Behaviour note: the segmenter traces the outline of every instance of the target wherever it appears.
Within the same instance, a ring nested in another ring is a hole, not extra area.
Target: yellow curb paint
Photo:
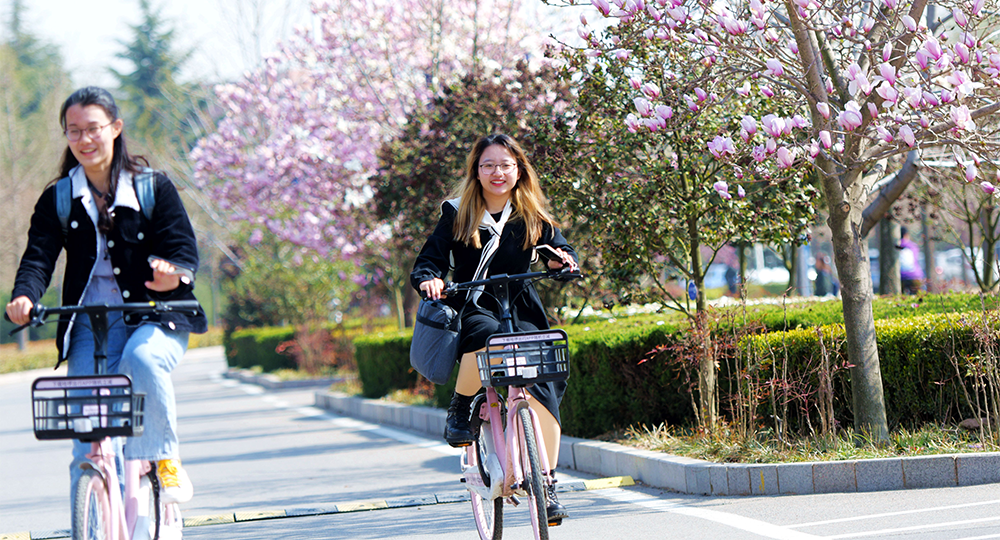
[[[27,530],[23,532],[11,533],[0,533],[0,540],[30,540],[30,534]]]
[[[194,527],[206,525],[225,524],[235,523],[235,519],[233,514],[219,514],[221,515],[188,517],[183,519],[185,527]]]
[[[235,515],[235,522],[241,522],[285,517],[287,513],[283,510],[277,510],[275,511],[263,511],[237,512]]]
[[[383,509],[387,509],[388,505],[386,501],[382,500],[380,501],[376,501],[353,503],[337,504],[336,507],[339,512],[350,512],[372,510]]]
[[[584,481],[585,488],[588,490],[604,489],[634,485],[634,480],[629,476],[622,476],[618,477],[612,477],[589,480]]]

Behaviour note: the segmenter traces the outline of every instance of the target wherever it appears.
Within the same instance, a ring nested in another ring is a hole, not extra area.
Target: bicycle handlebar
[[[554,270],[548,271],[541,271],[510,275],[506,274],[499,274],[486,279],[459,283],[448,282],[442,292],[442,295],[447,296],[462,290],[468,290],[479,286],[513,282],[514,281],[525,281],[537,278],[547,278],[561,280],[569,280],[582,278],[583,274],[578,271]]]
[[[115,311],[152,312],[162,313],[167,312],[176,312],[191,311],[193,315],[201,307],[197,300],[180,300],[178,301],[153,301],[137,303],[113,304],[98,304],[52,307],[46,307],[41,304],[35,304],[32,308],[30,314],[31,318],[29,322],[10,331],[8,335],[13,335],[31,326],[38,327],[45,323],[47,318],[52,315],[84,313],[106,313]]]

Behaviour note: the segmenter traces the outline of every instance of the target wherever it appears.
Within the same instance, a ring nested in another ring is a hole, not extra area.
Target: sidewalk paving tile
[[[778,487],[781,494],[798,495],[810,494],[814,493],[813,476],[813,463],[790,463],[777,466]]]
[[[957,476],[954,456],[950,455],[907,457],[901,458],[903,470],[905,488],[913,489],[953,486],[957,486]]]
[[[858,492],[864,492],[898,490],[904,489],[903,472],[901,458],[883,458],[879,459],[856,460],[855,465],[855,470]]]
[[[815,493],[832,493],[857,492],[857,487],[855,465],[855,461],[838,461],[836,462],[823,462],[815,463],[813,467],[813,481]]]

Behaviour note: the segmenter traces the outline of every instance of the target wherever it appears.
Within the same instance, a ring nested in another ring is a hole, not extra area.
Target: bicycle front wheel
[[[474,517],[481,540],[501,540],[503,529],[503,498],[499,497],[491,501],[481,496],[475,490],[469,489]],[[490,477],[485,462],[494,451],[493,436],[490,422],[484,421],[477,414],[473,414],[471,425],[475,438],[474,444],[466,448],[470,463],[474,459],[485,486],[490,487],[493,481]],[[472,410],[478,412],[482,399],[478,399]],[[494,481],[502,481],[501,478]]]
[[[538,447],[535,439],[534,426],[528,407],[522,407],[518,412],[518,433],[520,440],[521,466],[529,497],[529,509],[535,540],[548,540],[548,522],[546,512],[546,505],[543,472],[541,468]]]
[[[110,502],[107,486],[101,474],[92,469],[85,469],[75,485],[75,495],[72,519],[72,540],[102,540],[111,538],[111,511]]]

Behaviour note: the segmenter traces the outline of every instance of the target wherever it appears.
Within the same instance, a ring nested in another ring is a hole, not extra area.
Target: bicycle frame
[[[65,393],[63,403],[65,418],[64,429],[40,427],[36,401],[35,433],[38,439],[67,438],[67,431],[76,433],[70,437],[91,442],[91,452],[86,455],[88,461],[80,465],[98,473],[103,481],[109,504],[103,510],[104,523],[109,524],[110,540],[148,540],[150,526],[158,517],[160,524],[176,529],[175,539],[180,537],[181,517],[176,504],[166,504],[164,516],[149,516],[151,489],[143,488],[142,477],[152,471],[151,463],[143,460],[125,460],[123,496],[115,458],[116,452],[112,437],[107,435],[92,439],[82,435],[93,428],[87,418],[76,418],[84,421],[85,428],[69,425],[69,389],[87,377],[39,378],[33,386],[33,402],[36,387],[42,392],[63,389]],[[179,301],[166,303],[137,303],[114,306],[66,306],[58,308],[46,308],[38,304],[33,308],[31,322],[12,331],[11,335],[31,325],[36,326],[43,324],[47,315],[86,313],[89,317],[94,343],[94,373],[99,376],[107,373],[108,311],[163,311],[197,309],[197,301]],[[113,400],[102,404],[98,396],[95,415],[99,419],[97,427],[103,429],[112,427],[107,418],[115,414]],[[104,385],[128,387],[129,399],[133,398],[130,379],[124,375],[107,375]],[[89,388],[99,396],[110,396],[112,390],[102,387],[85,385],[80,388]],[[160,538],[171,533],[157,525],[156,529]],[[43,425],[58,417],[42,416]],[[124,428],[129,435],[139,425]],[[42,397],[43,402],[55,399]],[[62,381],[67,384],[61,385],[55,382]],[[138,405],[132,400],[133,408]]]

